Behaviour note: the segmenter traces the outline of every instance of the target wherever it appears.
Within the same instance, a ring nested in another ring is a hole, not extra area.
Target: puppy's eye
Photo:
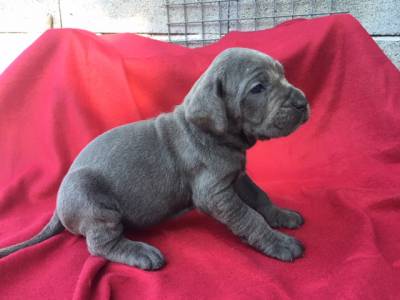
[[[251,92],[249,93],[256,94],[263,92],[265,90],[265,86],[260,83],[256,85],[249,91]]]

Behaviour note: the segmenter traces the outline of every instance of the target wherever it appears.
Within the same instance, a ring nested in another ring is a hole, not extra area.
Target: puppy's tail
[[[8,255],[19,250],[38,243],[43,241],[63,231],[64,227],[61,222],[56,212],[54,212],[53,216],[47,225],[43,228],[41,232],[29,240],[4,248],[0,249],[0,258]]]

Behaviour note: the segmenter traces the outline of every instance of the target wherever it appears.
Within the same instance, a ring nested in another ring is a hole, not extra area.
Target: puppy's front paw
[[[273,207],[266,215],[266,220],[271,227],[278,228],[282,227],[287,228],[293,229],[298,228],[304,223],[304,220],[302,216],[298,213],[297,212],[286,209],[279,208],[277,207]]]
[[[129,255],[130,262],[129,264],[137,267],[144,270],[155,270],[159,269],[165,265],[165,260],[161,252],[156,248],[150,245],[143,243],[137,243],[141,247],[136,247],[135,251]]]
[[[267,255],[280,260],[285,261],[291,261],[302,256],[304,251],[304,247],[301,242],[294,238],[276,231],[274,231],[272,237],[266,241],[265,248],[263,252]]]

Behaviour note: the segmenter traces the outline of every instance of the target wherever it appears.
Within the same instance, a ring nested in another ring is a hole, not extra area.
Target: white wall
[[[81,28],[100,33],[129,32],[148,34],[158,39],[167,40],[167,14],[164,0],[116,0],[112,1],[102,0],[89,0],[85,1],[71,0],[0,0],[0,72],[26,47],[41,33],[49,27]],[[367,0],[363,1],[351,0],[334,0],[334,8],[338,11],[348,11],[358,19],[397,66],[400,69],[400,0]],[[331,0],[295,0],[296,12],[309,11],[311,1],[315,2],[317,7],[321,9],[330,5]],[[245,8],[255,0],[239,0],[242,5],[241,16],[253,16],[254,10]],[[292,4],[290,0],[276,0],[276,10],[282,11]],[[271,9],[273,0],[257,0],[259,10],[264,9]],[[216,12],[205,12],[205,19],[215,17]],[[189,11],[188,16],[193,19],[198,11]],[[182,11],[176,10],[176,18],[182,17]],[[216,32],[219,30],[211,27],[206,30]],[[244,21],[241,30],[248,30]],[[188,29],[196,32],[196,26]],[[181,2],[184,0],[169,0],[173,2]],[[270,25],[265,23],[260,27]],[[252,26],[250,21],[247,26]],[[178,35],[174,38],[182,38]],[[281,22],[283,18],[276,21]]]

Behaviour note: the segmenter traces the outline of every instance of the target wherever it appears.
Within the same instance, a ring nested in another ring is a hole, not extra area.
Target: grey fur
[[[288,135],[308,119],[309,107],[304,94],[286,81],[281,64],[261,52],[242,48],[232,48],[222,52],[213,62],[192,88],[181,105],[177,106],[173,112],[160,115],[153,119],[132,123],[112,129],[93,140],[76,158],[62,182],[57,197],[56,214],[42,232],[32,239],[19,245],[0,250],[0,257],[41,241],[61,231],[63,227],[74,234],[86,236],[89,253],[117,262],[149,270],[158,269],[164,265],[165,259],[159,250],[147,244],[126,239],[123,235],[123,228],[139,229],[155,224],[182,211],[195,207],[207,213],[230,228],[233,233],[264,254],[288,262],[302,255],[303,247],[297,240],[270,227],[298,228],[304,221],[298,213],[276,207],[245,173],[245,153],[256,141]]]
[[[42,231],[35,236],[29,240],[4,248],[0,249],[0,257],[3,257],[8,255],[19,250],[38,243],[43,241],[63,231],[65,229],[64,228],[60,221],[56,212],[54,212],[52,217],[48,224],[42,229]]]

